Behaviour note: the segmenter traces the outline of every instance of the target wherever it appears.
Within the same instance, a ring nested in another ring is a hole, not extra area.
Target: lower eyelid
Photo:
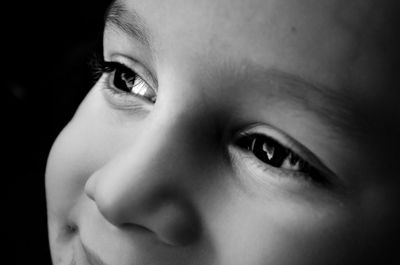
[[[294,171],[288,172],[290,171],[284,169],[271,166],[259,160],[258,158],[251,154],[252,155],[248,155],[248,159],[250,160],[251,159],[252,160],[252,164],[265,173],[268,173],[278,177],[285,178],[290,177],[294,178],[295,177],[299,177],[303,175],[302,173]]]
[[[150,105],[145,102],[139,98],[134,96],[130,97],[125,96],[117,92],[113,89],[109,87],[108,80],[110,73],[104,73],[102,77],[99,79],[98,84],[100,87],[100,91],[105,99],[108,105],[117,110],[126,111],[133,113],[146,113],[150,111]]]
[[[312,187],[311,182],[305,180],[300,177],[290,176],[276,169],[269,166],[260,164],[253,155],[245,154],[231,153],[231,163],[239,182],[246,186],[250,185],[262,190],[266,189],[271,191],[271,189],[280,192],[299,191],[303,189]],[[237,150],[232,152],[238,152]]]
[[[235,147],[231,147],[229,151],[232,163],[235,167],[243,165],[239,165],[245,163],[253,165],[251,166],[258,169],[257,170],[261,171],[265,173],[270,173],[275,175],[279,175],[278,169],[268,165],[259,160],[256,156],[249,151],[248,152],[240,150],[241,151],[237,150],[240,148]]]
[[[299,187],[309,187],[313,185],[313,181],[305,173],[297,172],[288,172],[288,170],[282,169],[267,165],[261,161],[250,152],[238,151],[240,150],[233,150],[238,148],[232,147],[230,151],[231,160],[234,167],[239,168],[238,170],[243,171],[242,167],[246,167],[244,169],[250,177],[256,178],[261,182],[270,184],[274,183],[277,185],[287,185]]]

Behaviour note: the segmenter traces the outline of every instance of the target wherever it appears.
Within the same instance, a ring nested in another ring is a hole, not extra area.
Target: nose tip
[[[139,191],[134,188],[128,190],[124,189],[120,189],[117,191],[108,183],[95,174],[90,177],[87,181],[84,188],[85,194],[96,204],[97,208],[103,217],[111,224],[121,229],[133,229],[140,227],[155,235],[160,241],[168,245],[175,246],[185,246],[193,243],[199,238],[201,229],[201,224],[194,208],[187,202],[187,198],[182,198],[177,191],[173,192],[169,189],[169,194],[158,195],[146,189],[142,189]]]
[[[188,166],[192,163],[193,143],[183,132],[187,132],[185,121],[179,124],[153,121],[144,134],[137,135],[134,142],[122,150],[114,156],[90,176],[85,185],[85,194],[94,201],[100,214],[112,225],[123,230],[135,227],[141,227],[147,230],[162,243],[175,246],[184,246],[197,242],[201,233],[202,225],[194,191],[199,187],[191,184],[197,182],[197,176],[201,171],[190,172]],[[164,133],[160,134],[161,129]]]

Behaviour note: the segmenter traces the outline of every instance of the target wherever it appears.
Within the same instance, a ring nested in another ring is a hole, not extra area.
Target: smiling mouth
[[[96,253],[82,243],[82,246],[83,250],[88,262],[89,262],[89,265],[110,265],[106,263],[96,254]]]

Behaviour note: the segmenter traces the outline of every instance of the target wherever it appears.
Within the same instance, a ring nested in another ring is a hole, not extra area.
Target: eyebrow
[[[116,0],[111,3],[105,14],[105,23],[106,27],[114,27],[124,32],[128,35],[135,39],[136,39],[144,45],[150,48],[150,35],[148,30],[142,18],[133,10],[128,11],[123,3],[118,0]]]
[[[357,118],[358,112],[359,102],[351,95],[350,90],[343,87],[333,87],[314,81],[309,78],[279,69],[273,68],[268,68],[248,60],[245,60],[238,63],[225,62],[223,68],[222,72],[212,73],[210,75],[222,75],[227,71],[234,74],[233,82],[238,83],[249,82],[250,86],[265,88],[265,93],[263,93],[269,102],[273,100],[276,102],[292,102],[299,105],[304,110],[314,114],[319,118],[327,123],[331,128],[336,129],[339,134],[345,133],[350,136],[357,137],[362,132],[360,124]]]

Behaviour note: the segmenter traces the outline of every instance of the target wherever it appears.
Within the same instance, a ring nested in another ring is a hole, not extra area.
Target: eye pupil
[[[131,72],[128,73],[127,70],[121,69],[117,69],[115,70],[114,79],[114,86],[119,89],[125,92],[131,92],[131,90],[135,83],[137,76],[135,73]]]
[[[281,167],[284,161],[288,155],[288,150],[282,146],[274,140],[266,136],[260,135],[254,134],[256,135],[250,135],[242,137],[235,143],[241,148],[251,152],[261,161],[275,167]]]
[[[276,167],[280,167],[282,164],[287,155],[286,150],[275,141],[270,138],[268,138],[264,136],[255,136],[253,140],[254,142],[254,146],[252,150],[255,156],[262,161]]]
[[[271,146],[266,143],[263,143],[262,145],[262,149],[264,153],[265,153],[269,160],[271,160],[274,156],[275,149],[274,146]]]

